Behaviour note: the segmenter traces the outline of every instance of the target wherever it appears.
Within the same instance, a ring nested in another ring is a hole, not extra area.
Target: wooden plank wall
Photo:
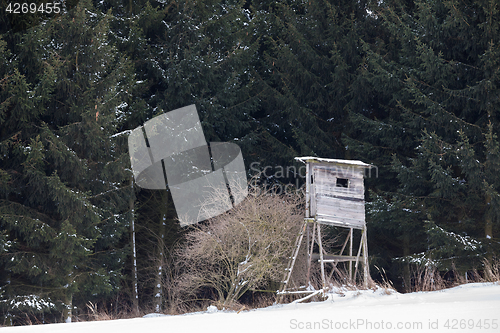
[[[363,177],[364,169],[359,167],[346,166],[342,166],[331,164],[319,164],[311,163],[312,184],[310,185],[311,215],[316,216],[319,223],[362,229],[365,224],[364,190]],[[341,187],[337,186],[337,178],[348,179],[348,187]]]

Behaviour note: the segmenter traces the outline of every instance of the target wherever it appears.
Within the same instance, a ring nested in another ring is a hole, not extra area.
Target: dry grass
[[[275,293],[268,293],[261,295],[257,296],[254,300],[248,307],[252,309],[265,308],[270,306],[276,303],[277,298],[277,294]]]
[[[463,284],[470,283],[500,282],[500,260],[496,259],[491,261],[484,259],[483,262],[483,266],[481,270],[474,269],[465,273],[460,273],[454,269],[451,272],[454,279],[448,280],[444,280],[437,268],[432,266],[420,267],[415,267],[412,272],[413,282],[409,292],[428,291],[441,290]]]
[[[392,281],[389,280],[385,271],[382,267],[382,269],[376,266],[375,267],[379,272],[382,278],[382,282],[378,284],[371,280],[372,281],[372,285],[371,289],[375,289],[378,287],[384,289],[384,294],[388,295],[392,294],[396,289],[393,284]]]
[[[483,275],[484,282],[499,282],[500,280],[500,260],[498,259],[491,262],[486,259],[483,261],[484,269],[484,277]]]
[[[98,309],[98,305],[91,302],[89,302],[86,304],[88,312],[87,317],[88,317],[90,321],[99,321],[117,319],[116,317],[111,314],[105,309],[100,310]]]
[[[411,292],[422,291],[432,291],[445,289],[447,286],[445,282],[441,276],[439,271],[436,267],[430,266],[426,266],[422,267],[418,266],[414,268],[412,273],[413,277],[413,282],[409,289]]]
[[[139,312],[133,311],[131,307],[127,307],[125,304],[121,304],[121,311],[110,311],[104,307],[99,307],[98,303],[88,302],[86,305],[86,312],[81,314],[72,316],[72,321],[75,322],[98,321],[112,320],[125,319],[137,318],[142,317],[147,314],[155,312],[153,307],[145,307],[139,310]]]

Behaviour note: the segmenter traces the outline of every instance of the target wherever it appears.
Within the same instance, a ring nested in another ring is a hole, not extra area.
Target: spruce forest
[[[377,175],[364,179],[370,270],[374,281],[390,281],[400,292],[411,291],[417,271],[433,266],[443,280],[483,274],[485,260],[496,262],[500,252],[500,3],[496,0],[221,0],[125,0],[75,0],[62,3],[60,13],[7,13],[8,0],[0,0],[0,171],[0,325],[59,322],[101,310],[111,314],[152,312],[175,313],[188,311],[207,300],[215,302],[230,298],[223,287],[200,282],[184,279],[188,256],[178,249],[198,241],[190,232],[198,227],[180,227],[169,191],[145,190],[134,185],[127,143],[129,132],[157,115],[195,103],[207,142],[234,142],[241,148],[249,180],[258,173],[260,187],[276,187],[291,183],[300,189],[305,178],[297,172],[301,165],[293,157],[304,156],[358,160],[377,166]],[[233,299],[247,305],[279,288],[280,278],[254,271],[255,285],[240,291]],[[258,205],[270,216],[278,215],[291,223],[302,220],[303,209],[290,201],[270,200]],[[276,266],[280,260],[270,254],[262,258],[263,265]],[[285,228],[275,234],[294,238],[297,231]],[[191,294],[178,291],[181,284],[190,285]],[[191,248],[192,256],[201,256],[206,250]],[[271,229],[257,228],[254,233],[269,233]],[[202,222],[199,228],[209,228],[214,222]],[[211,268],[223,271],[225,266],[215,265]]]

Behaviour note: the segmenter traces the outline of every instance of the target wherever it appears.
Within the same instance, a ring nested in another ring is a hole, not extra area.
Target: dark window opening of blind
[[[337,178],[336,182],[336,186],[339,187],[343,187],[347,188],[348,186],[348,179],[342,178]]]

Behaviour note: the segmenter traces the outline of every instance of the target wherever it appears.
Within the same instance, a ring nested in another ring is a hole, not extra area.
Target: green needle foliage
[[[371,7],[381,25],[382,34],[374,41],[364,44],[364,64],[358,81],[369,89],[363,110],[352,110],[351,121],[355,127],[347,141],[350,148],[381,167],[381,179],[369,181],[376,188],[369,211],[370,220],[380,234],[372,237],[377,245],[384,237],[403,240],[399,245],[384,246],[387,256],[393,258],[395,252],[403,256],[422,252],[442,270],[450,270],[454,262],[461,273],[476,266],[482,257],[499,252],[497,237],[499,231],[498,208],[494,203],[498,195],[498,130],[499,88],[498,43],[500,39],[498,22],[499,8],[496,1],[420,1],[413,3],[401,1],[384,2]],[[456,240],[472,237],[470,244],[464,241],[461,249]],[[405,281],[409,283],[408,269]]]
[[[119,105],[131,78],[126,60],[119,57],[115,48],[108,42],[109,16],[93,13],[89,3],[82,0],[73,12],[28,31],[19,37],[20,41],[11,54],[5,46],[1,49],[4,62],[9,58],[9,66],[2,66],[1,153],[2,195],[0,201],[0,224],[3,230],[4,250],[0,258],[4,312],[13,311],[11,299],[24,295],[36,295],[59,306],[64,305],[71,310],[72,300],[85,302],[95,296],[106,297],[120,289],[125,258],[123,251],[116,247],[127,232],[126,213],[130,189],[122,189],[121,183],[129,177],[126,172],[127,158],[113,135],[116,131],[115,108]]]

